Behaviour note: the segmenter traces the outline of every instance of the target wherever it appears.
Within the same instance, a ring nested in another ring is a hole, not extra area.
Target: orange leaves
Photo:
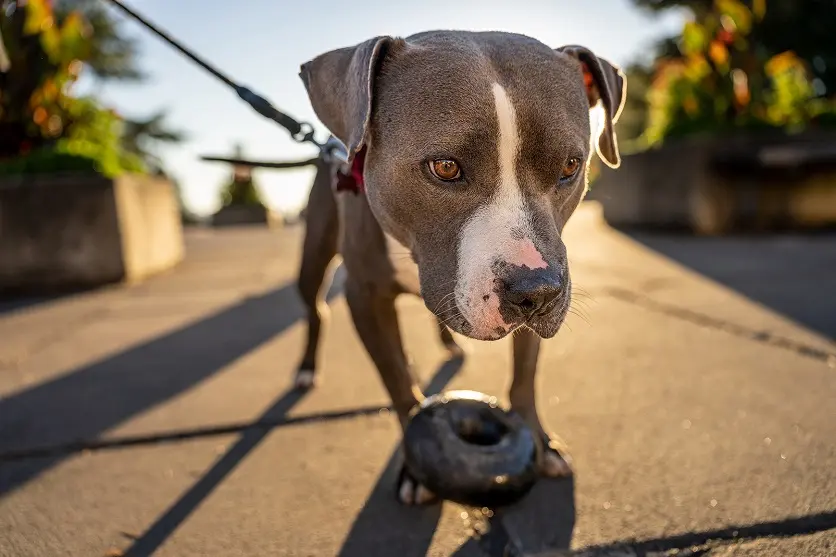
[[[715,65],[725,69],[728,66],[729,58],[729,50],[723,42],[716,40],[710,42],[708,51],[708,55]]]
[[[37,126],[42,126],[47,121],[48,117],[48,113],[44,107],[40,106],[35,109],[33,116],[33,120]]]

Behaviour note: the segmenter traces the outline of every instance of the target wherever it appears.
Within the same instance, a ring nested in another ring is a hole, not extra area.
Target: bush
[[[752,9],[738,0],[715,0],[713,7],[698,19],[686,23],[679,40],[680,57],[658,59],[647,99],[649,104],[647,126],[642,141],[648,147],[668,139],[688,136],[726,134],[741,130],[777,130],[792,134],[813,126],[829,126],[836,122],[836,101],[817,97],[809,69],[803,60],[790,51],[767,57],[750,43],[749,35],[764,15],[765,3],[756,3]]]
[[[245,179],[238,179],[234,178],[222,189],[221,196],[221,201],[224,206],[235,205],[263,205],[262,201],[252,177],[248,177]]]
[[[7,159],[1,164],[3,173],[21,173],[93,170],[112,177],[124,172],[143,172],[145,167],[139,157],[124,152],[121,145],[122,121],[115,113],[100,106],[94,99],[73,97],[70,93],[85,61],[89,58],[94,43],[90,27],[79,12],[68,12],[58,19],[49,0],[29,0],[8,9],[0,19],[4,38],[11,62],[10,70],[4,77],[4,88],[0,93],[0,158]]]
[[[97,171],[95,160],[88,157],[59,152],[48,148],[41,148],[26,155],[6,160],[0,162],[0,175],[26,175],[46,173],[61,173],[65,172],[80,173],[87,173]]]

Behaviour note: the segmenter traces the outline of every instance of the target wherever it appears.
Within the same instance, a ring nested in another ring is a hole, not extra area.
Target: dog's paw
[[[308,369],[299,369],[296,374],[294,381],[294,388],[300,390],[308,390],[312,388],[316,385],[316,375],[314,370]]]
[[[559,440],[546,437],[544,440],[539,463],[539,471],[542,476],[552,478],[558,478],[569,477],[573,475],[572,460],[564,443]]]
[[[408,506],[417,505],[426,505],[437,501],[437,496],[432,492],[418,482],[407,472],[405,468],[402,468],[396,484],[397,498],[400,503]]]

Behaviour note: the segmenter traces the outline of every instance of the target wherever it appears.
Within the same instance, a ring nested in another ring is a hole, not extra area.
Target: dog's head
[[[405,39],[378,37],[352,47],[331,51],[302,65],[301,74],[317,117],[348,147],[350,160],[361,154],[366,193],[373,213],[386,231],[411,250],[419,269],[422,296],[428,308],[457,332],[482,340],[499,339],[523,324],[543,337],[554,337],[566,315],[571,297],[571,283],[561,231],[586,192],[588,162],[595,147],[603,162],[616,168],[620,161],[614,125],[624,104],[626,80],[618,69],[581,46],[553,49],[522,35],[494,32],[439,31],[419,34]],[[589,110],[601,104],[605,123],[593,138]]]

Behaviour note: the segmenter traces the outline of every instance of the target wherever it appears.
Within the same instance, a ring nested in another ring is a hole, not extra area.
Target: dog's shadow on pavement
[[[353,524],[338,554],[339,557],[374,557],[378,556],[421,557],[426,555],[431,543],[441,516],[441,506],[436,504],[424,507],[407,507],[400,504],[396,498],[395,485],[402,460],[399,448],[393,454]]]
[[[426,555],[441,515],[441,505],[434,505],[423,507],[405,507],[396,500],[395,485],[402,461],[401,451],[398,447],[393,453],[370,495],[353,524],[338,555],[342,557],[372,557],[378,555],[382,556],[415,557]],[[463,366],[463,358],[454,358],[443,363],[423,390],[428,396],[442,391]]]

